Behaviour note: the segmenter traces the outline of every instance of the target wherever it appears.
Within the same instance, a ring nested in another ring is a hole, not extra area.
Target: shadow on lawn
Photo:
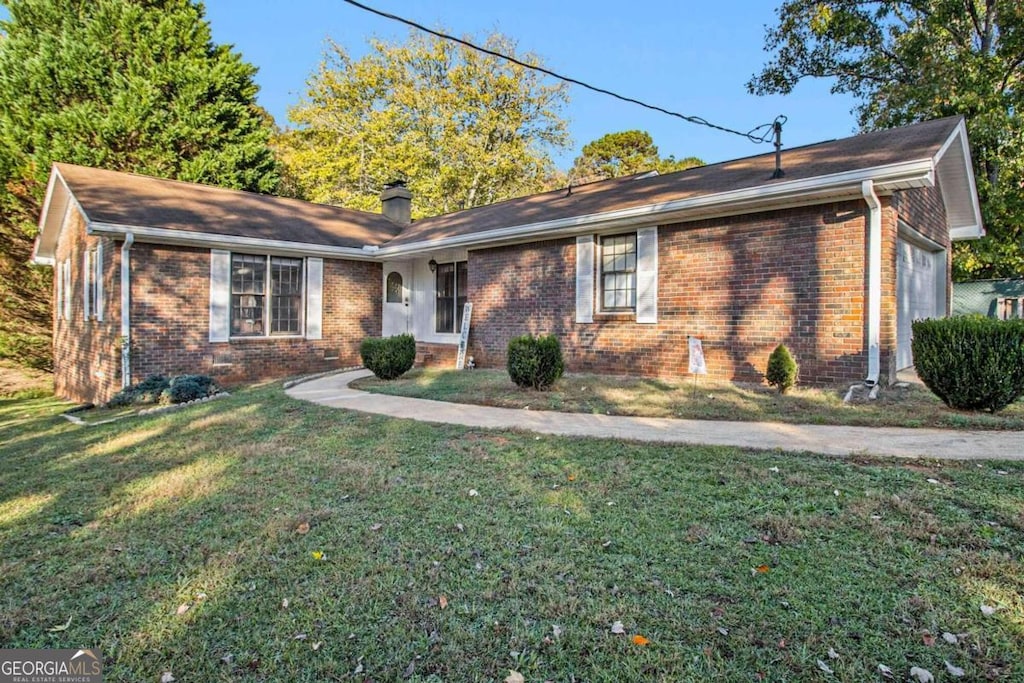
[[[780,678],[814,675],[816,659],[835,643],[850,681],[874,673],[874,661],[936,663],[961,654],[922,646],[920,632],[940,627],[975,633],[969,643],[981,646],[971,674],[985,673],[1020,652],[1019,610],[1010,603],[992,622],[980,622],[976,602],[1024,589],[1020,561],[1009,550],[1024,534],[1012,521],[1023,470],[1014,463],[1007,474],[960,465],[906,467],[705,448],[670,448],[441,427],[323,408],[287,399],[277,385],[241,391],[222,401],[85,430],[46,416],[21,429],[5,452],[0,485],[0,641],[19,647],[100,647],[110,680],[156,680],[167,670],[181,680],[334,680],[362,667],[372,680],[424,679],[503,679],[512,667],[536,678],[607,680],[739,678],[766,668]],[[642,650],[607,632],[617,619],[657,644]],[[986,518],[1003,525],[991,532],[978,532]],[[983,623],[997,624],[1005,635],[982,633]],[[926,481],[932,476],[947,483],[939,491]],[[967,506],[958,492],[975,492]]]

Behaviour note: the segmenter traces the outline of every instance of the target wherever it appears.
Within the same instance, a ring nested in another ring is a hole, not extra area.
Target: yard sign
[[[688,336],[689,358],[689,372],[693,374],[707,374],[705,360],[702,348],[702,344],[700,339],[696,337]]]
[[[470,326],[470,321],[472,310],[472,303],[467,302],[464,306],[464,310],[462,324],[460,332],[460,338],[457,357],[456,369],[461,370],[465,367],[467,343]]]

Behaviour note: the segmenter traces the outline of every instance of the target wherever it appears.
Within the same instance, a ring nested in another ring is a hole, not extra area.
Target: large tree
[[[609,133],[583,146],[580,156],[576,158],[570,174],[573,181],[580,181],[613,178],[648,171],[656,171],[666,173],[703,165],[703,161],[695,157],[688,157],[677,161],[673,156],[662,158],[650,134],[640,130],[629,130]]]
[[[266,114],[255,103],[255,69],[228,46],[214,45],[201,3],[181,0],[0,0],[10,17],[0,23],[0,305],[0,355],[39,366],[49,361],[49,271],[28,266],[50,163],[60,161],[264,192],[275,191],[278,181],[277,165],[268,144],[271,130]]]
[[[961,279],[1024,275],[1024,3],[1014,0],[788,0],[777,10],[778,24],[767,31],[766,49],[773,54],[771,61],[747,85],[754,93],[789,93],[802,78],[831,78],[833,92],[849,93],[861,100],[857,110],[862,128],[884,128],[958,113],[966,116],[986,228],[989,236],[979,241],[957,244],[954,254],[954,277]]]
[[[443,40],[412,33],[404,44],[371,40],[369,53],[354,61],[341,45],[329,43],[320,69],[309,78],[307,96],[290,111],[290,120],[298,126],[278,137],[278,146],[290,191],[307,199],[374,211],[379,210],[379,191],[390,180],[405,179],[414,196],[413,216],[432,215],[494,202],[541,189],[554,170],[551,154],[568,146],[567,126],[559,112],[567,100],[565,84],[547,84],[536,71]],[[485,47],[515,57],[515,43],[496,33],[486,39]],[[519,60],[539,65],[538,57],[518,54]]]

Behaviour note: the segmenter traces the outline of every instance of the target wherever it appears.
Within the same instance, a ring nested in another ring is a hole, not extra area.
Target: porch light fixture
[[[431,272],[435,272],[438,265],[437,261],[433,259],[432,259],[428,262],[428,266]]]

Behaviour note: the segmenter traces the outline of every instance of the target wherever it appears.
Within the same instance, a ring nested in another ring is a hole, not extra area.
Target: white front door
[[[911,346],[912,322],[919,319],[940,317],[944,314],[944,297],[940,297],[940,290],[945,284],[945,258],[943,252],[929,250],[899,238],[897,247],[897,370],[913,366]],[[940,310],[940,298],[943,302]]]
[[[410,309],[412,268],[410,263],[389,262],[384,264],[383,273],[383,293],[384,297],[382,323],[382,336],[386,337],[411,332],[411,318]]]

